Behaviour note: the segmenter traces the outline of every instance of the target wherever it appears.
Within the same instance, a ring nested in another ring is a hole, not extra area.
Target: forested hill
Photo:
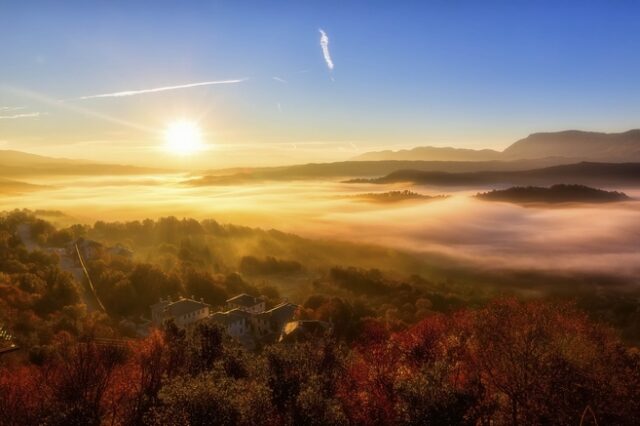
[[[504,201],[516,203],[563,203],[570,202],[593,203],[601,203],[625,201],[631,200],[625,193],[614,191],[607,191],[589,187],[582,185],[570,185],[558,184],[548,188],[542,187],[514,187],[502,190],[495,190],[488,192],[477,194],[476,197],[484,200],[495,201]]]
[[[389,183],[408,182],[417,184],[451,186],[466,186],[503,184],[514,185],[540,185],[545,186],[559,183],[576,184],[595,186],[620,186],[637,185],[640,181],[640,163],[605,163],[583,162],[574,164],[555,166],[537,169],[518,171],[485,171],[465,173],[456,173],[410,170],[400,170],[379,178],[369,179],[355,179],[348,182],[355,183],[363,182],[385,184]]]

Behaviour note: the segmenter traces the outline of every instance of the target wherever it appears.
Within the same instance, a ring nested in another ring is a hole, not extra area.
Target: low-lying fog
[[[49,189],[17,195],[6,195],[0,198],[0,210],[19,208],[60,210],[72,217],[72,221],[89,223],[97,220],[120,221],[172,215],[179,217],[214,218],[220,222],[279,229],[305,236],[368,242],[416,251],[440,252],[478,262],[485,267],[503,266],[592,271],[629,275],[640,273],[640,201],[607,204],[556,206],[545,208],[476,200],[471,196],[483,189],[458,191],[452,189],[341,183],[324,181],[275,182],[229,186],[191,187],[182,184],[185,175],[99,178],[77,178],[33,183],[52,185]],[[369,203],[349,197],[357,194],[405,189],[429,195],[450,194],[448,199],[428,201],[410,201],[395,203]],[[640,189],[634,191],[624,190],[630,196],[640,200]],[[63,225],[70,223],[66,219],[50,218]]]

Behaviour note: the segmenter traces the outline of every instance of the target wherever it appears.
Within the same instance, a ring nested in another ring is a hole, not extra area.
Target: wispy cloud
[[[26,109],[26,106],[14,106],[12,107],[6,106],[2,107],[0,107],[0,111],[11,111],[22,110]]]
[[[275,76],[273,77],[272,78],[272,79],[281,83],[288,83],[288,81],[282,78]]]
[[[334,64],[331,58],[329,47],[329,38],[323,29],[318,29],[321,35],[320,40],[320,44],[325,61],[330,71],[334,70]]]
[[[0,120],[14,119],[29,118],[36,118],[41,116],[45,114],[38,112],[34,112],[32,113],[27,113],[8,115],[0,115]]]
[[[204,86],[226,84],[234,84],[246,81],[248,79],[233,79],[231,80],[227,80],[209,81],[185,84],[179,85],[159,87],[155,88],[138,90],[132,90],[109,93],[84,96],[74,99],[79,100],[84,100],[102,98],[124,97],[152,93],[197,87]]]
[[[114,123],[123,126],[150,133],[156,133],[157,129],[146,126],[96,111],[87,108],[81,107],[73,103],[53,98],[43,94],[26,89],[0,85],[0,89],[38,102],[54,108],[70,111],[91,117]]]

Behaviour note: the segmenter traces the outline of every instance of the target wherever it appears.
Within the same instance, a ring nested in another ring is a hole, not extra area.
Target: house
[[[166,299],[160,298],[159,302],[151,306],[151,315],[152,323],[157,326],[161,326],[164,321],[165,317],[165,313],[164,311],[167,306],[172,302],[170,296]]]
[[[254,297],[246,294],[242,294],[227,300],[227,311],[213,313],[210,317],[223,326],[229,335],[237,339],[248,347],[254,347],[258,341],[269,342],[277,341],[282,332],[284,326],[287,322],[292,321],[299,307],[293,303],[284,302],[266,311],[264,299]]]
[[[328,335],[331,331],[331,325],[327,322],[315,320],[300,320],[296,321],[291,321],[286,324],[279,339],[280,342],[290,343],[310,340]]]
[[[253,330],[256,336],[261,338],[272,334],[275,338],[273,340],[277,339],[280,335],[285,324],[293,319],[299,307],[293,303],[284,302],[272,308],[263,312],[256,314],[251,317],[251,322]]]
[[[199,301],[187,298],[183,298],[172,303],[170,299],[164,300],[161,299],[159,303],[155,304],[151,307],[152,313],[152,320],[155,325],[160,325],[169,319],[173,319],[177,326],[182,327],[200,320],[209,317],[210,313],[210,305],[205,303],[202,299]]]
[[[228,335],[236,339],[248,348],[254,348],[259,342],[276,342],[282,335],[285,326],[293,320],[300,306],[285,301],[268,310],[264,299],[245,294],[241,294],[226,301],[226,311],[210,313],[210,306],[201,300],[187,299],[183,298],[174,302],[170,298],[162,299],[151,307],[152,324],[160,326],[167,320],[172,318],[178,326],[182,327],[203,319],[208,318],[221,325]]]
[[[229,336],[236,338],[241,338],[251,331],[250,318],[252,314],[239,309],[234,309],[226,312],[217,312],[211,315],[211,319],[221,325],[225,330]]]
[[[133,252],[129,249],[119,243],[116,244],[116,245],[108,248],[108,253],[112,256],[118,256],[122,257],[131,258],[133,257]]]
[[[247,312],[254,313],[258,314],[264,311],[266,307],[265,300],[261,298],[248,295],[249,294],[240,294],[226,301],[227,306],[227,310],[239,309]]]
[[[19,348],[13,341],[13,337],[9,331],[7,330],[0,323],[0,355],[18,350]]]
[[[102,244],[96,241],[82,238],[79,238],[68,246],[67,251],[69,255],[75,258],[76,256],[76,247],[84,260],[91,260],[100,258],[104,250],[104,248]]]
[[[278,336],[280,335],[284,327],[288,322],[292,321],[300,306],[287,302],[283,302],[269,310],[265,312],[268,319],[268,331]]]

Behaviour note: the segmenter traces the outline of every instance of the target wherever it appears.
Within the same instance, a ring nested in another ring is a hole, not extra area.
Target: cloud
[[[330,71],[334,70],[334,64],[331,58],[329,47],[329,39],[326,33],[322,29],[318,29],[321,35],[320,40],[320,44],[325,61]]]
[[[4,107],[0,107],[0,111],[10,111],[23,110],[27,108],[26,106],[22,106],[10,107],[6,106]]]
[[[246,81],[248,79],[234,79],[228,80],[209,81],[162,87],[148,89],[124,91],[102,94],[83,96],[75,99],[78,100],[83,100],[101,98],[124,97],[152,93],[196,87],[203,86],[225,84],[234,84]]]
[[[288,81],[282,78],[275,76],[273,77],[272,78],[272,79],[281,83],[288,83]]]
[[[8,115],[0,115],[0,120],[5,119],[10,119],[31,118],[35,118],[39,117],[44,114],[39,112],[36,112],[32,113],[27,113]]]
[[[63,100],[55,99],[43,94],[29,90],[7,86],[0,86],[1,89],[13,94],[24,97],[55,108],[66,110],[103,120],[141,131],[152,133],[156,133],[157,129],[139,124],[116,117],[102,113],[83,107],[77,105]]]

